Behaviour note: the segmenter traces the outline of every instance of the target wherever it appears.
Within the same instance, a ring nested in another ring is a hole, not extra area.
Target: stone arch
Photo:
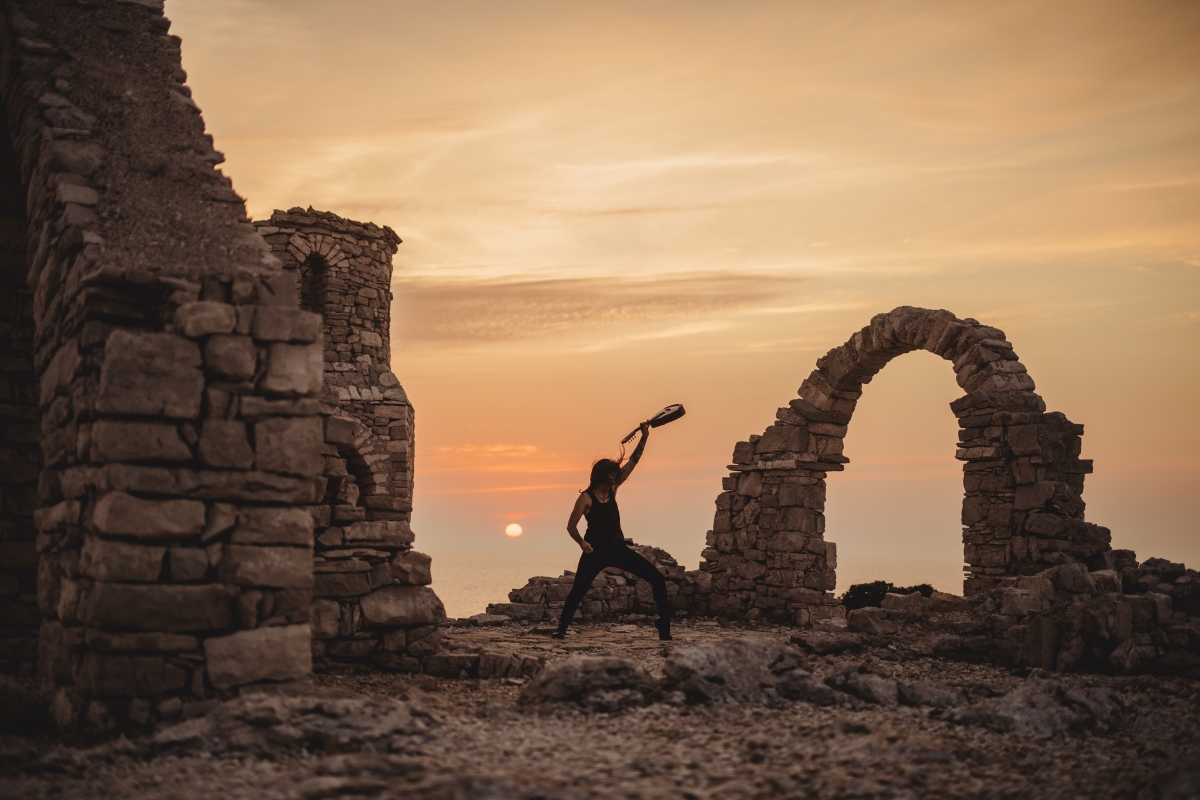
[[[1032,380],[1002,331],[972,319],[959,319],[949,312],[903,306],[875,317],[845,343],[824,355],[787,407],[779,409],[776,422],[760,435],[735,445],[731,475],[724,480],[701,569],[713,590],[708,604],[714,612],[789,620],[802,624],[841,613],[831,590],[835,588],[836,546],[825,540],[825,481],[828,473],[845,469],[842,443],[864,385],[893,358],[919,348],[951,361],[964,396],[950,404],[961,428],[955,457],[964,462],[963,533],[966,595],[987,591],[1003,576],[1035,574],[1053,565],[1083,561],[1109,549],[1109,530],[1084,521],[1083,481],[1092,463],[1079,458],[1082,429],[1058,412],[1049,413]]]

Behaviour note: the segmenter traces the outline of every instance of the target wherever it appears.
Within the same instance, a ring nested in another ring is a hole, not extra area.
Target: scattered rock
[[[836,655],[846,652],[856,652],[862,649],[864,642],[860,635],[852,633],[836,633],[809,632],[792,635],[791,641],[805,650],[820,655]]]
[[[898,687],[898,699],[903,705],[918,706],[948,707],[960,704],[963,700],[961,693],[948,687],[925,682],[899,682]]]
[[[1021,733],[1043,738],[1053,736],[1070,730],[1091,727],[1106,728],[1118,709],[1107,692],[1076,688],[1065,692],[1058,682],[1032,676],[1015,689],[1000,697],[953,709],[944,718],[958,724],[976,724],[1001,732]]]
[[[897,682],[889,678],[868,672],[865,666],[853,662],[842,666],[824,681],[830,686],[867,702],[888,707],[897,706],[899,699]]]
[[[424,735],[439,723],[417,702],[360,697],[291,697],[263,694],[251,694],[220,705],[205,716],[189,720],[164,729],[149,739],[152,749],[211,753],[240,752],[268,755],[284,748],[305,748],[336,752],[365,749],[369,746],[385,750],[399,749],[407,739]]]
[[[679,650],[670,654],[664,663],[664,692],[682,691],[691,703],[771,702],[780,699],[779,686],[785,682],[796,695],[804,694],[805,679],[812,678],[804,654],[796,647],[762,639],[741,637]]]
[[[575,656],[550,666],[539,672],[521,692],[517,703],[525,708],[560,704],[573,704],[592,711],[615,711],[648,704],[657,694],[655,681],[645,669],[632,660],[613,656]]]

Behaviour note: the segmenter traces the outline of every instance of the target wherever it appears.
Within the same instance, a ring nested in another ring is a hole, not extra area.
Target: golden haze
[[[627,533],[695,566],[733,443],[767,426],[820,356],[878,313],[902,304],[945,308],[1004,328],[1050,407],[1087,426],[1083,455],[1096,461],[1085,492],[1089,519],[1112,528],[1114,547],[1200,563],[1200,426],[1196,413],[1200,350],[1200,5],[1190,2],[864,2],[300,2],[167,0],[197,101],[253,217],[302,204],[394,227],[405,241],[396,259],[393,362],[418,411],[415,527],[452,615],[474,613],[479,595],[495,600],[532,573],[572,567],[577,550],[562,528],[592,458],[615,455],[618,438],[665,403],[684,402],[688,417],[654,433],[645,461],[622,494]],[[945,405],[959,394],[948,365],[919,352],[896,360],[868,387],[847,439],[848,471],[831,477],[826,536],[839,544],[839,586],[880,577],[959,591],[961,476],[952,456],[957,426]],[[518,520],[526,534],[510,540],[503,528]]]

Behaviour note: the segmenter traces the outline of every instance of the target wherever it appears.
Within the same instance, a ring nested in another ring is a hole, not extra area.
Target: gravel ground
[[[268,737],[255,750],[217,751],[190,743],[166,751],[150,737],[88,745],[6,737],[0,744],[0,795],[9,798],[73,797],[168,798],[480,797],[891,798],[957,797],[988,798],[1200,797],[1195,760],[1200,753],[1200,682],[1184,679],[1082,675],[1053,676],[1066,689],[1108,690],[1119,710],[1112,721],[1042,738],[945,721],[946,710],[904,706],[818,707],[801,702],[766,705],[686,706],[662,702],[616,714],[587,713],[568,706],[533,714],[517,708],[520,679],[497,681],[416,677],[345,667],[317,674],[307,693],[375,698],[407,707],[430,724],[383,740],[313,747]],[[657,675],[668,650],[742,634],[787,642],[794,630],[767,626],[751,628],[682,621],[672,643],[658,643],[648,624],[595,624],[577,628],[566,642],[550,641],[546,630],[516,625],[449,628],[446,644],[451,651],[508,650],[542,654],[549,665],[575,654],[610,654],[634,659]],[[964,663],[932,657],[920,635],[900,646],[869,648],[858,653],[809,658],[814,673],[827,676],[848,660],[898,680],[932,682],[958,690],[972,704],[1003,696],[1031,677],[985,664]]]

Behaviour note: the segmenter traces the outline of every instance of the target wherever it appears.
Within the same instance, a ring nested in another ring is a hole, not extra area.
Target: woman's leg
[[[604,567],[608,566],[598,552],[583,553],[580,559],[572,588],[565,601],[558,629],[558,634],[564,634],[578,607],[592,583]]]
[[[670,610],[669,606],[665,579],[656,567],[645,558],[629,548],[620,548],[617,555],[612,559],[611,565],[633,574],[649,583],[651,587],[660,618],[669,632]],[[665,629],[660,625],[660,632]]]

